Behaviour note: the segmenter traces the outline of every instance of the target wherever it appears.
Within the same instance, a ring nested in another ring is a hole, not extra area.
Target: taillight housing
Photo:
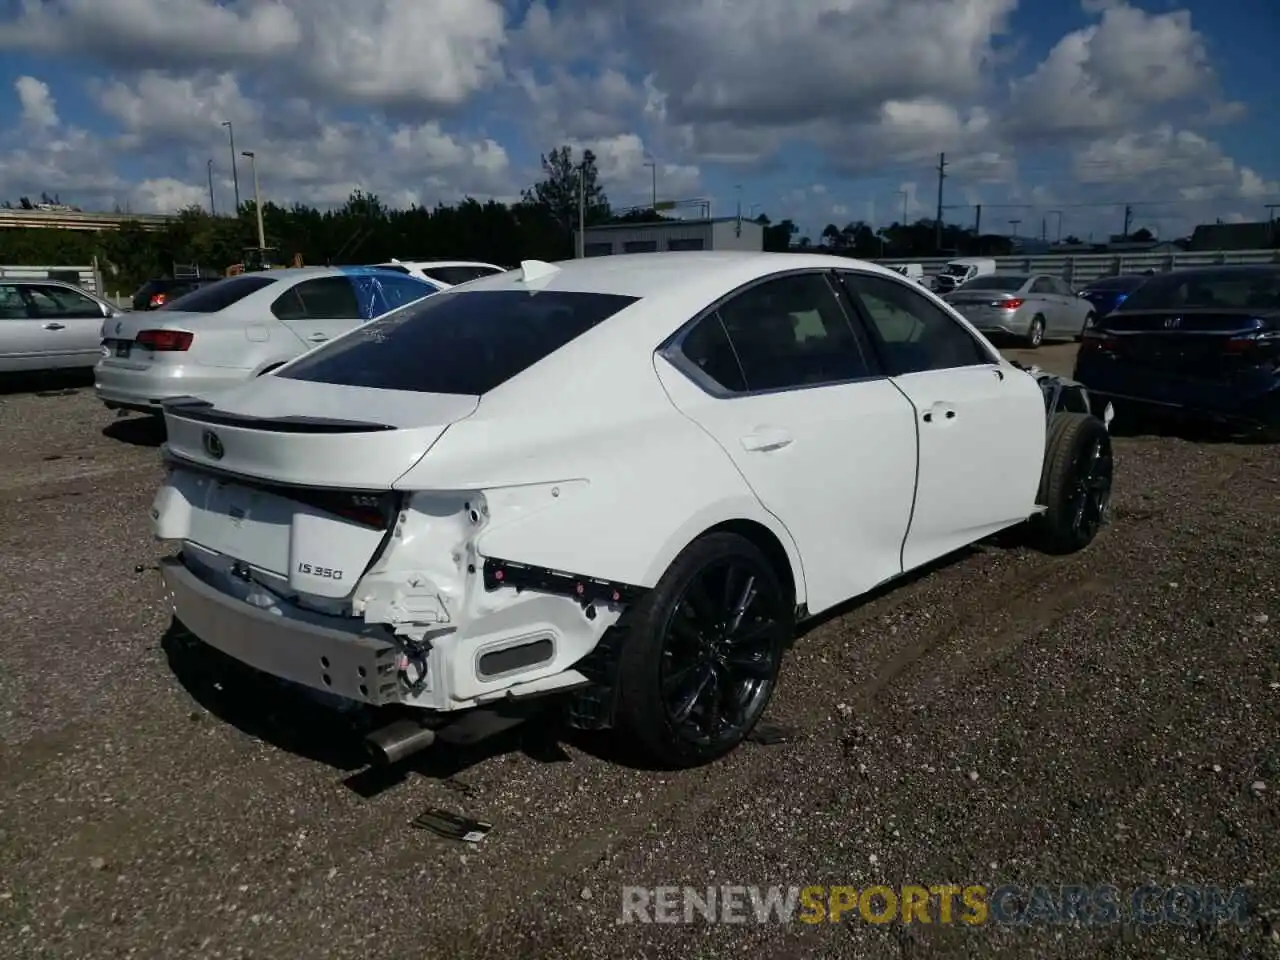
[[[1013,310],[1022,306],[1026,301],[1021,298],[1012,298],[1005,300],[992,302],[992,306],[997,308]]]
[[[194,338],[193,334],[189,332],[163,329],[141,330],[136,336],[135,340],[138,345],[157,352],[180,352],[189,350]]]
[[[1079,354],[1107,354],[1114,353],[1119,345],[1119,339],[1103,331],[1091,330],[1086,330],[1082,336],[1079,350]]]
[[[149,305],[152,308],[157,308],[162,305],[167,301],[167,294],[162,292],[153,294],[150,298]]]

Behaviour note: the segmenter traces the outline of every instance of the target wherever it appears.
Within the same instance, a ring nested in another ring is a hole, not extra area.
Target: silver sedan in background
[[[1018,337],[1027,346],[1034,348],[1046,340],[1070,340],[1079,338],[1094,319],[1094,310],[1089,301],[1078,297],[1062,280],[1050,275],[1024,274],[998,274],[974,278],[943,298],[983,333]]]
[[[94,367],[101,355],[101,327],[104,321],[121,313],[117,308],[79,288],[63,281],[0,278],[0,373],[8,373]]]

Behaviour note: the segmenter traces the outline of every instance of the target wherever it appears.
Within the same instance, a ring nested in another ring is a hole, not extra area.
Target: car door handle
[[[766,452],[782,448],[792,443],[793,438],[785,431],[773,429],[761,429],[756,432],[741,438],[742,445],[745,450],[753,452]]]
[[[44,323],[43,328],[47,330],[58,330],[65,329],[65,325],[57,322]]]
[[[328,339],[327,335],[321,334],[314,334],[309,337],[309,339],[314,342],[319,342],[324,341]]]

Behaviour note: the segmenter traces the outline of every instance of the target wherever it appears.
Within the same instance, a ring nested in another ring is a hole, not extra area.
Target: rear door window
[[[201,313],[215,313],[227,308],[256,292],[276,282],[274,278],[255,274],[224,279],[194,290],[183,296],[168,301],[157,309],[161,311],[175,311]]]
[[[442,292],[380,319],[369,322],[355,332],[310,353],[278,374],[288,379],[415,392],[479,396],[494,389],[636,301],[635,297],[583,292],[502,290]]]
[[[291,321],[313,319],[360,319],[362,314],[354,287],[346,276],[332,276],[301,281],[281,295],[271,306],[272,313],[282,321]]]

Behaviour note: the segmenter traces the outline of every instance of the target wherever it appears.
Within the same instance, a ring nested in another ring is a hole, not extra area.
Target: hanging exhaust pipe
[[[365,746],[372,760],[379,765],[388,765],[396,763],[431,746],[437,737],[435,731],[412,719],[401,719],[367,735],[365,739]]]

